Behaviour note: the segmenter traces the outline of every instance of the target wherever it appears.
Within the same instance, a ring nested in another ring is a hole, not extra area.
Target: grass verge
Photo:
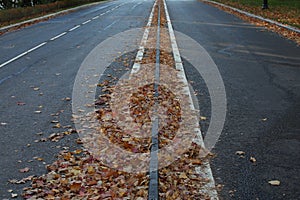
[[[300,28],[300,1],[298,0],[268,0],[268,3],[269,9],[262,9],[263,0],[216,0],[214,1],[218,2],[237,8],[260,16],[277,21],[281,23]]]
[[[102,0],[64,0],[62,1],[57,1],[52,3],[40,5],[37,5],[33,7],[23,7],[4,10],[0,10],[0,27],[3,27],[12,24],[20,22],[34,18],[42,16],[66,9],[86,4],[94,2],[104,1]]]

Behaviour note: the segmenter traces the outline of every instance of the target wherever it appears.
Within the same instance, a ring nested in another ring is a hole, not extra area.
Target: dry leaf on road
[[[269,183],[269,184],[273,186],[279,186],[280,185],[280,181],[278,180],[272,180],[267,182]]]
[[[19,172],[24,173],[29,172],[31,170],[27,167],[24,168],[19,170]]]

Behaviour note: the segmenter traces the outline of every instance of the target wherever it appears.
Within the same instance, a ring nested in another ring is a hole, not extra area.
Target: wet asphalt
[[[299,185],[300,177],[300,102],[300,49],[295,43],[265,29],[245,22],[234,16],[198,1],[191,0],[179,1],[168,0],[167,3],[174,30],[187,35],[203,47],[216,64],[224,83],[227,100],[227,110],[224,128],[213,150],[214,157],[210,163],[216,183],[221,187],[219,194],[221,199],[299,199],[300,195]],[[46,21],[0,36],[0,64],[41,43],[47,42],[45,45],[0,69],[0,169],[0,199],[10,198],[10,194],[7,190],[11,189],[21,195],[23,187],[29,186],[28,182],[24,184],[9,184],[8,179],[21,179],[30,175],[40,175],[46,172],[45,165],[53,162],[61,149],[76,149],[80,147],[75,141],[78,135],[72,134],[55,143],[49,141],[41,142],[40,138],[47,138],[52,132],[62,132],[74,127],[71,118],[71,101],[66,101],[65,97],[72,97],[73,84],[80,65],[92,49],[109,37],[132,28],[140,28],[146,25],[153,1],[120,1],[107,2]],[[207,118],[200,123],[204,137],[208,128],[211,114],[210,94],[202,76],[187,60],[183,59],[187,77],[197,95],[201,115]],[[81,24],[119,5],[121,6],[85,24]],[[270,186],[268,180],[281,180],[280,186]],[[63,127],[58,129],[53,127],[52,120],[57,120]],[[122,75],[108,69],[106,73],[118,77]],[[20,174],[19,169],[30,167],[30,172]],[[244,159],[236,154],[236,150],[245,152]],[[68,32],[54,41],[50,39],[64,32]],[[34,160],[34,157],[42,157],[43,161]],[[255,157],[256,163],[251,162],[249,157]],[[68,31],[77,25],[81,26],[75,30]]]

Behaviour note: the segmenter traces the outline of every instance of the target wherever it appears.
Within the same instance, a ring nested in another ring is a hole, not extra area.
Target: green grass
[[[258,15],[286,24],[296,27],[300,28],[300,0],[268,0],[268,3],[269,9],[263,10],[262,9],[263,0],[214,0],[240,9]]]
[[[282,6],[290,8],[295,8],[300,9],[300,1],[298,0],[268,0],[268,3],[270,7],[274,6],[275,7]],[[256,6],[261,7],[263,3],[263,0],[229,0],[229,1],[238,3],[243,5]],[[218,0],[221,1],[223,0]]]

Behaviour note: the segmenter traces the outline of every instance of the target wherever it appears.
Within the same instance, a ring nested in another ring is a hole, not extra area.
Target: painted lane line
[[[20,54],[12,58],[1,64],[0,63],[0,68],[1,68],[9,64],[18,59],[35,50],[47,44],[47,42],[44,42],[40,44]],[[66,32],[64,32],[60,34],[51,38],[50,41],[53,41],[61,37],[66,34],[68,33]],[[75,30],[81,26],[82,25],[76,25],[76,26],[68,30],[68,32],[74,31]],[[96,19],[105,14],[105,13],[103,13],[99,15],[94,17],[93,19]],[[90,20],[88,20],[82,23],[83,25],[88,23],[92,21]],[[117,22],[115,21],[107,27],[104,29],[106,29],[113,25],[113,24]],[[108,13],[107,11],[105,12]],[[122,5],[124,5],[123,3]],[[117,8],[116,6],[115,8]]]
[[[82,25],[78,25],[74,27],[70,29],[69,28],[69,32],[73,31],[81,26]]]
[[[9,60],[1,64],[0,67],[1,68],[10,63],[20,58],[33,51],[45,45],[46,44],[48,43],[46,42],[44,42],[24,52]]]
[[[112,26],[120,20],[117,20],[113,22],[104,28],[103,30],[106,30]]]
[[[0,68],[1,68],[9,64],[18,59],[35,50],[47,44],[47,42],[44,42],[40,44],[18,55],[12,58],[1,64],[0,63]],[[64,32],[50,39],[50,41],[53,41],[61,37],[69,32],[73,31],[80,27],[82,25],[78,25],[68,30],[68,32]],[[100,15],[94,17],[93,19],[96,19],[105,14],[110,12],[112,11],[106,11],[105,13],[101,13]],[[104,30],[108,29],[110,27],[118,21],[120,21],[118,20],[116,21],[115,21],[111,24],[104,28]],[[115,9],[120,7],[121,6],[122,6],[127,3],[122,3],[115,7]],[[92,20],[88,20],[82,23],[83,25],[88,23]]]
[[[132,10],[138,6],[138,4],[136,4],[132,6],[131,10]]]
[[[184,82],[185,86],[184,90],[185,90],[189,97],[190,106],[192,110],[195,110],[195,107],[192,98],[185,72],[180,55],[180,53],[177,44],[174,32],[171,22],[167,7],[166,2],[167,1],[163,0],[168,27],[171,43],[174,59],[176,68],[178,71],[178,78],[182,81]],[[208,180],[202,187],[199,192],[205,193],[208,194],[211,200],[218,200],[218,194],[215,188],[215,183],[210,166],[209,162],[205,160],[201,166],[195,168],[197,174],[204,176],[204,178]],[[203,148],[205,149],[205,147],[202,136],[201,131],[197,123],[195,130],[197,134],[197,139],[195,142]]]
[[[136,7],[142,4],[142,2],[138,3],[132,6],[131,10],[135,9]]]
[[[151,25],[154,13],[155,7],[157,3],[157,1],[156,0],[152,8],[147,24],[143,35],[139,49],[136,56],[135,61],[132,68],[131,73],[137,73],[140,69],[140,63],[143,58],[144,53],[145,49],[144,46],[146,45],[148,38]]]
[[[88,20],[82,23],[82,25],[84,25],[92,21],[90,20]]]
[[[53,41],[61,37],[67,33],[68,32],[64,32],[50,39],[52,41]]]
[[[98,16],[96,16],[92,18],[94,20],[100,17]]]

